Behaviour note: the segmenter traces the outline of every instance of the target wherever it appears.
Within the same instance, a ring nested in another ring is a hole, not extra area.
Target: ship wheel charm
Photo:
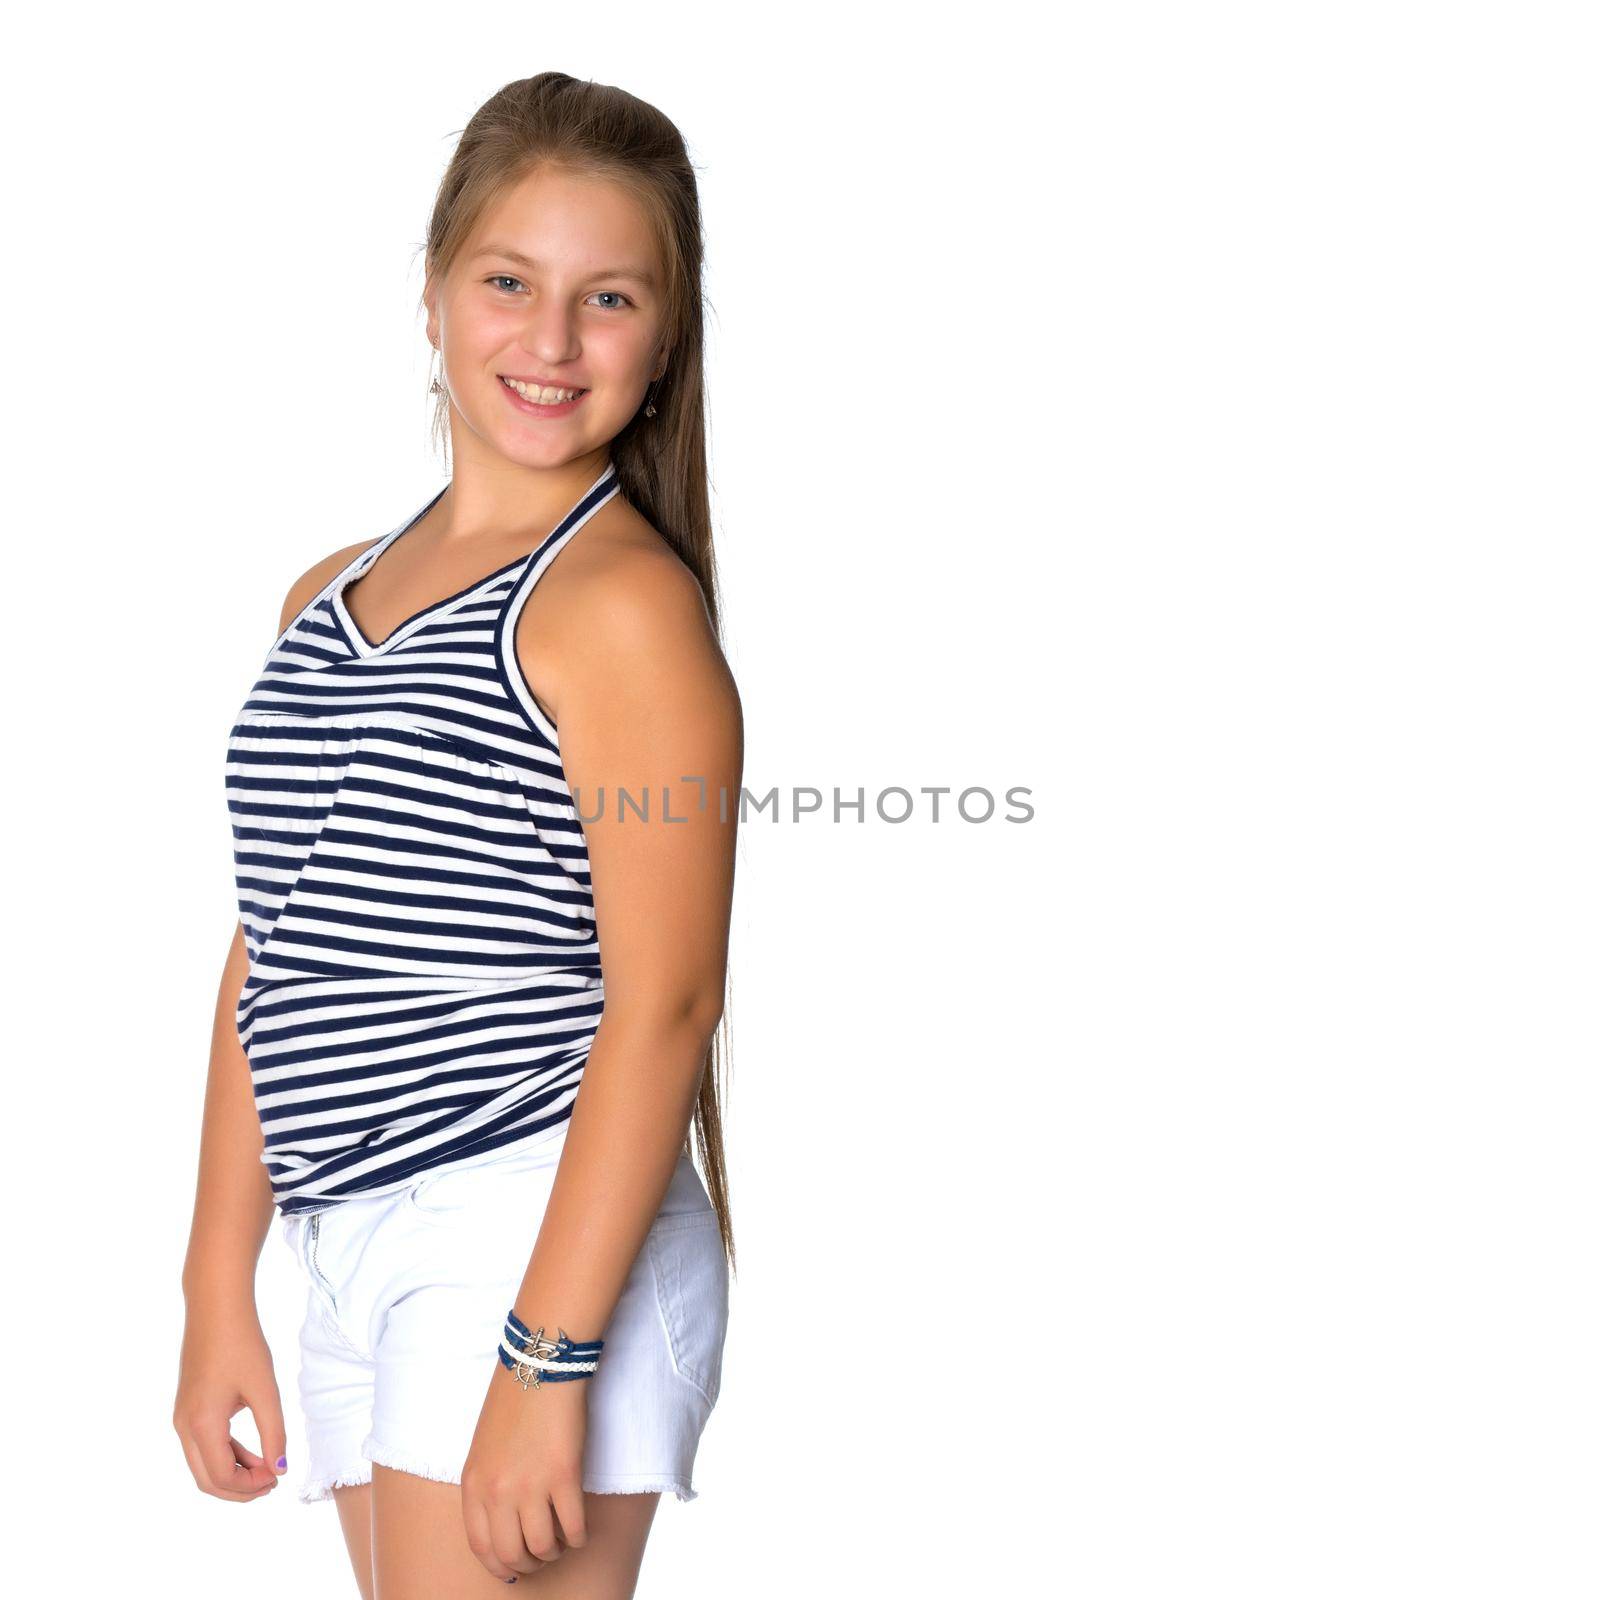
[[[558,1328],[558,1341],[544,1338],[542,1325],[529,1336],[516,1336],[515,1341],[518,1348],[526,1354],[536,1358],[549,1359],[558,1358],[568,1346],[569,1341],[564,1329]],[[546,1369],[530,1364],[519,1364],[513,1376],[525,1390],[539,1385],[544,1379]]]

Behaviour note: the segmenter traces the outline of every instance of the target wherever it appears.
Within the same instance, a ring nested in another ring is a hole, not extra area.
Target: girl
[[[661,1491],[689,1500],[695,1448],[718,1394],[732,1252],[713,1044],[723,1005],[742,749],[742,710],[718,641],[702,407],[701,241],[697,189],[681,135],[661,113],[622,91],[551,72],[506,86],[471,118],[444,176],[427,233],[424,302],[451,479],[390,534],[334,552],[290,589],[276,640],[231,732],[226,763],[240,912],[218,999],[184,1290],[187,1314],[174,1422],[198,1487],[227,1501],[259,1499],[288,1468],[279,1394],[254,1304],[254,1267],[273,1212],[309,1286],[298,1373],[308,1448],[300,1499],[334,1499],[365,1600],[454,1600],[536,1572],[541,1595],[630,1597]],[[230,1417],[250,1407],[263,1454],[230,1436]],[[689,1157],[690,1121],[698,1125],[705,1183]]]

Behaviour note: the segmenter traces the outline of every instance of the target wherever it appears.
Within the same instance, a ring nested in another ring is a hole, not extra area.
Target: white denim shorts
[[[306,1430],[306,1464],[297,1497],[307,1503],[330,1498],[333,1487],[370,1482],[373,1462],[436,1480],[459,1483],[490,1381],[498,1368],[498,1341],[525,1274],[565,1141],[566,1122],[553,1137],[458,1169],[425,1174],[401,1191],[350,1199],[317,1213],[279,1213],[280,1228],[309,1285],[300,1342],[299,1392]],[[589,1378],[582,1489],[593,1492],[673,1491],[681,1502],[697,1498],[691,1474],[701,1434],[717,1399],[728,1314],[728,1272],[715,1212],[699,1174],[685,1152],[606,1328],[599,1367]]]

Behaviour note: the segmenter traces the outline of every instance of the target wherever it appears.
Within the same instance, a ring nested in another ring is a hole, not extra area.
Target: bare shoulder
[[[307,604],[346,566],[375,541],[366,539],[340,549],[321,560],[300,576],[291,587],[285,599],[279,623],[281,633]]]
[[[533,591],[518,623],[516,644],[519,663],[539,705],[555,720],[582,685],[616,703],[619,695],[636,704],[646,683],[654,688],[654,698],[720,704],[738,720],[738,691],[718,641],[698,579],[670,545],[634,507],[618,498],[566,545]]]

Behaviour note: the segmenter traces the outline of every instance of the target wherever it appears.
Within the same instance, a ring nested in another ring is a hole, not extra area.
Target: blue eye
[[[631,299],[620,291],[603,290],[595,292],[591,298],[604,296],[620,304],[607,304],[600,309],[620,309],[625,305],[633,305]],[[507,284],[516,286],[516,289],[503,291],[511,294],[524,286],[521,280],[510,274],[493,274],[483,281],[493,285]]]

